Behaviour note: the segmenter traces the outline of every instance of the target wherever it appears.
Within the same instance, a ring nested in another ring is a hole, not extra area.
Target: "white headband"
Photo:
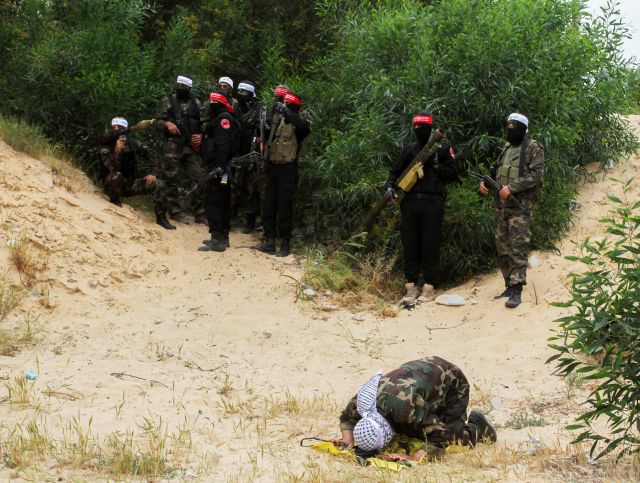
[[[127,130],[128,126],[128,123],[126,119],[121,117],[116,117],[112,119],[111,124],[113,126],[120,126]]]
[[[528,118],[521,114],[517,113],[512,113],[507,117],[507,122],[514,120],[520,122],[526,126],[528,127],[529,122]]]
[[[238,90],[245,90],[250,92],[254,94],[255,96],[255,88],[253,85],[246,83],[241,82],[238,86]]]
[[[176,83],[184,85],[190,88],[192,87],[193,83],[192,79],[189,78],[185,76],[179,76],[178,75]]]
[[[221,77],[218,82],[219,84],[221,83],[225,83],[229,85],[232,89],[234,86],[234,84],[232,79],[228,77]]]

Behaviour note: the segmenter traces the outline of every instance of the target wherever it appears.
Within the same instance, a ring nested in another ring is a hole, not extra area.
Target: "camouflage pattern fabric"
[[[201,183],[204,173],[199,156],[195,153],[191,147],[184,145],[180,138],[168,138],[165,142],[163,156],[164,163],[163,170],[163,177],[166,182],[167,200],[169,212],[172,216],[182,211],[179,201],[180,173],[181,166],[193,184]],[[193,203],[194,215],[197,217],[204,216],[204,196],[202,188],[198,187],[193,193]]]
[[[174,93],[164,98],[156,115],[156,126],[166,137],[163,150],[163,170],[162,177],[166,183],[168,210],[171,215],[176,215],[182,212],[180,202],[179,189],[181,184],[180,169],[182,168],[192,183],[198,186],[191,195],[194,215],[198,217],[204,217],[204,191],[199,185],[205,173],[199,156],[190,145],[190,135],[199,131],[201,104],[195,97],[190,96],[188,100],[176,100]],[[170,136],[165,129],[168,121],[181,124],[181,131],[189,130],[191,132],[183,132],[181,136]]]
[[[112,198],[117,198],[144,195],[150,195],[154,203],[154,212],[157,214],[164,214],[167,208],[166,185],[162,180],[156,179],[154,182],[147,185],[144,178],[133,179],[124,177],[121,172],[110,172],[105,179],[105,190],[108,196]]]
[[[496,199],[496,217],[495,240],[498,259],[498,265],[502,273],[506,286],[518,284],[526,284],[526,274],[531,235],[530,229],[532,212],[540,190],[544,175],[544,151],[542,146],[537,140],[529,139],[525,154],[523,176],[519,176],[520,146],[513,146],[507,145],[496,166],[496,180],[503,185],[508,185],[513,196],[505,200]],[[522,207],[517,206],[512,197],[516,198],[520,203]]]
[[[470,430],[466,423],[469,397],[469,385],[465,376],[457,366],[439,357],[432,356],[406,363],[383,376],[378,387],[377,402],[377,410],[392,426],[396,433],[425,441],[424,449],[432,455],[455,441],[466,446],[470,441]],[[357,396],[354,396],[340,416],[340,430],[352,430],[360,417],[356,409]]]

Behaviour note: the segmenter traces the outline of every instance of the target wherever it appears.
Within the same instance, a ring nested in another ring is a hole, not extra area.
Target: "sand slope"
[[[504,425],[519,409],[537,414],[551,424],[538,428],[500,430],[500,445],[518,445],[532,434],[548,443],[569,438],[562,428],[578,404],[568,399],[566,383],[550,375],[552,368],[543,363],[552,352],[546,346],[553,320],[567,311],[548,304],[565,297],[564,278],[575,266],[562,257],[575,251],[573,242],[604,232],[598,220],[608,212],[607,193],[622,194],[621,184],[608,178],[637,176],[640,163],[634,158],[581,190],[574,226],[557,253],[534,253],[541,263],[531,270],[521,306],[511,311],[492,299],[503,287],[498,273],[477,277],[452,291],[477,302],[460,308],[428,304],[392,319],[380,319],[368,313],[355,314],[345,311],[319,312],[312,303],[295,302],[295,286],[290,277],[300,278],[300,266],[293,256],[281,260],[250,250],[256,238],[232,232],[231,249],[222,254],[200,253],[195,250],[207,233],[201,225],[182,226],[170,233],[154,224],[152,218],[129,207],[116,208],[84,181],[73,194],[55,186],[48,166],[14,151],[0,141],[0,260],[15,280],[15,271],[8,262],[10,240],[25,236],[47,251],[50,260],[43,280],[49,280],[51,310],[43,307],[35,290],[24,305],[3,322],[3,327],[17,326],[26,315],[38,316],[44,330],[37,345],[25,348],[14,357],[0,357],[0,377],[9,379],[33,369],[39,374],[33,386],[51,434],[60,435],[65,424],[74,417],[91,424],[97,436],[136,427],[143,417],[161,418],[170,431],[188,427],[195,449],[183,472],[206,471],[206,478],[276,479],[305,474],[310,451],[297,447],[299,437],[309,434],[337,435],[338,410],[366,378],[379,368],[386,370],[413,358],[434,353],[457,363],[473,383],[472,401],[488,410],[494,422]],[[33,407],[16,407],[0,403],[0,414],[5,426],[24,419],[34,412]],[[271,419],[264,417],[264,430],[256,429],[266,401],[282,403]],[[488,470],[487,477],[506,478],[514,476],[507,470]],[[47,396],[47,389],[75,394],[78,398]],[[347,463],[329,468],[336,480]],[[71,470],[54,466],[47,471],[54,476]],[[293,400],[313,413],[300,415]],[[632,183],[632,197],[638,199],[639,184]],[[312,455],[315,460],[324,464],[328,458]],[[441,464],[442,475],[452,470]],[[0,468],[0,478],[11,473]]]

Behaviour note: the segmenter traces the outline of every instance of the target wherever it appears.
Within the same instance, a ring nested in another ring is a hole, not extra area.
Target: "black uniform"
[[[270,130],[275,130],[273,136],[269,132],[269,136],[272,140],[269,147],[269,157],[266,166],[266,185],[263,208],[263,226],[266,239],[275,239],[277,226],[277,234],[286,241],[290,240],[293,227],[293,203],[297,186],[299,149],[305,141],[311,130],[309,121],[303,118],[299,113],[289,107],[284,109],[283,113],[272,113]],[[292,152],[290,156],[286,153],[286,144],[291,142],[279,134],[285,131],[292,125],[298,152]]]
[[[230,162],[236,148],[239,136],[239,124],[232,114],[226,111],[216,114],[211,114],[203,119],[204,135],[203,156],[208,172],[217,171],[217,176],[211,178],[205,186],[205,211],[209,225],[209,229],[213,240],[228,240],[230,225]]]
[[[404,248],[404,269],[407,282],[418,284],[421,272],[425,284],[434,285],[437,281],[440,254],[441,234],[445,197],[445,184],[457,178],[457,169],[453,150],[445,139],[435,156],[425,162],[423,178],[419,178],[411,190],[405,195],[401,205],[401,237]],[[387,186],[393,187],[397,179],[415,158],[424,145],[415,141],[405,148],[390,170]]]

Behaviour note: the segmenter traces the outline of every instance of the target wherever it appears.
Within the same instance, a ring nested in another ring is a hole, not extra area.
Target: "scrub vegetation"
[[[637,76],[619,51],[627,33],[614,4],[608,4],[597,17],[589,16],[582,2],[530,0],[372,1],[263,2],[202,0],[190,3],[86,0],[71,2],[28,0],[24,2],[0,2],[0,56],[4,74],[0,80],[0,113],[23,118],[72,152],[83,169],[96,180],[101,176],[98,157],[86,149],[114,115],[123,115],[134,121],[152,117],[162,97],[172,88],[178,73],[192,76],[196,95],[206,95],[221,74],[255,80],[267,103],[273,86],[282,81],[301,94],[306,112],[313,122],[312,146],[301,166],[301,187],[297,210],[301,237],[320,243],[321,251],[330,251],[352,236],[364,214],[380,194],[391,162],[411,139],[410,116],[417,111],[431,112],[455,148],[461,174],[460,181],[451,188],[447,202],[442,259],[444,282],[451,282],[494,267],[491,200],[477,196],[477,183],[463,176],[468,167],[487,172],[503,143],[505,116],[512,111],[524,112],[531,120],[531,135],[545,144],[547,170],[542,198],[536,207],[533,240],[536,247],[551,248],[569,224],[577,183],[585,177],[584,165],[593,162],[614,162],[635,147],[628,125],[617,113],[631,111],[633,102],[627,95]],[[357,276],[361,259],[374,252],[396,270],[399,209],[388,208],[354,257],[345,261]],[[143,134],[152,142],[160,140],[151,130]]]

